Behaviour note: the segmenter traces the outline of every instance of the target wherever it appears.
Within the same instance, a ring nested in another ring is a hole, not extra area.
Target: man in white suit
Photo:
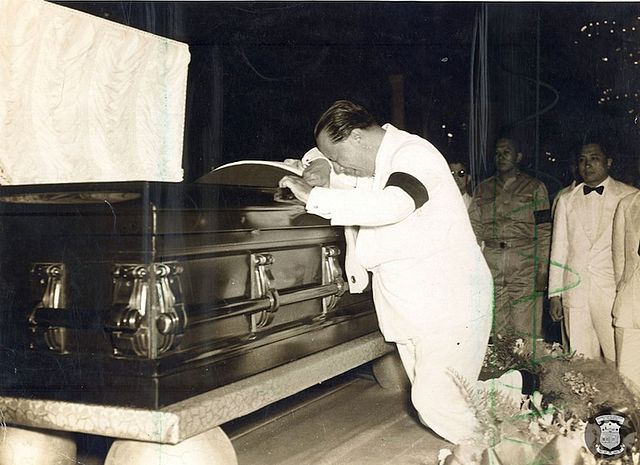
[[[464,443],[475,438],[479,423],[460,383],[465,380],[476,389],[496,389],[516,402],[535,388],[535,378],[525,372],[511,371],[496,379],[483,382],[477,381],[485,354],[492,321],[492,277],[475,238],[464,203],[444,158],[428,141],[387,124],[379,126],[365,108],[348,101],[337,101],[321,116],[314,131],[317,145],[337,173],[373,180],[351,189],[315,187],[301,177],[287,176],[280,181],[281,187],[289,187],[296,197],[306,203],[307,212],[331,219],[332,224],[358,228],[353,248],[349,247],[346,253],[372,274],[374,302],[381,330],[386,340],[396,342],[403,365],[412,385],[412,401],[422,421],[439,435],[454,443]],[[349,274],[350,292],[362,290]],[[326,185],[326,171],[317,184]]]
[[[636,389],[640,392],[640,191],[621,200],[614,216],[612,251],[615,277],[617,286],[617,293],[613,309],[613,322],[615,330],[616,361],[619,372],[634,384]]]
[[[613,159],[601,143],[589,143],[582,146],[578,160],[578,170],[583,181],[571,190],[564,193],[558,198],[554,221],[549,276],[550,313],[554,322],[563,319],[571,350],[590,358],[599,359],[602,353],[606,361],[615,362],[614,331],[612,321],[612,310],[616,289],[611,251],[613,216],[620,200],[637,189],[609,177],[608,173]]]

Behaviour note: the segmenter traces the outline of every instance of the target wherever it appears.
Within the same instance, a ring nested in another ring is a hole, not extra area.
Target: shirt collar
[[[393,140],[396,133],[400,131],[391,124],[387,123],[381,127],[386,131],[376,155],[375,168],[375,172],[377,173],[381,171],[380,167],[386,154],[390,149],[393,144]]]
[[[602,186],[606,189],[609,186],[611,177],[609,176],[607,176],[607,178],[597,185],[593,187],[596,188]],[[586,183],[583,182],[582,184],[586,186]]]

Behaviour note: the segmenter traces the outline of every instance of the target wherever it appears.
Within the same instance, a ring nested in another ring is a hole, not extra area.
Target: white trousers
[[[615,327],[615,337],[617,361],[617,366],[619,373],[633,383],[636,392],[640,392],[640,329],[632,328],[627,328]]]
[[[456,381],[456,377],[462,377],[472,388],[502,393],[519,405],[522,399],[522,377],[518,371],[509,371],[499,378],[485,381],[477,381],[486,352],[491,326],[491,317],[485,317],[467,325],[449,328],[436,328],[419,338],[396,342],[402,362],[412,385],[411,398],[422,422],[440,436],[453,443],[458,444],[470,441],[478,429],[479,425],[471,407],[465,399],[465,393]]]
[[[574,304],[569,298],[564,306],[564,324],[569,342],[570,350],[583,355],[587,358],[601,360],[601,353],[608,362],[615,362],[615,351],[614,332],[612,312],[614,301],[616,296],[614,283],[602,283],[594,277],[590,275],[588,282],[583,289],[577,288],[575,292],[585,293],[584,297],[587,304],[583,306]]]

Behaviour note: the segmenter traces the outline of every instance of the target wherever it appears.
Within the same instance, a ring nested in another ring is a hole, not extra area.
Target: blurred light
[[[447,137],[452,138],[453,138],[453,134],[451,133],[447,133]]]
[[[585,26],[583,26],[580,30],[580,32],[584,32],[587,28],[586,24]]]
[[[443,129],[447,128],[446,127],[445,123],[444,125],[443,123],[441,127],[443,128],[441,129]]]
[[[607,62],[608,60],[608,58],[607,57],[603,57],[602,60],[602,61]]]
[[[444,62],[442,63],[448,62],[449,58],[448,60],[448,57],[443,57],[442,59],[441,57],[441,62]]]

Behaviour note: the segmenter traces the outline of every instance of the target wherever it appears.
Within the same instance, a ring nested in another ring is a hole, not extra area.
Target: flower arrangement
[[[539,392],[535,393],[518,408],[495,393],[478,392],[464,379],[455,377],[480,424],[480,430],[472,444],[457,446],[452,450],[442,449],[438,465],[640,465],[640,453],[635,445],[631,453],[616,459],[598,459],[585,448],[584,436],[588,419],[605,408],[622,408],[631,413],[635,425],[640,426],[640,421],[634,413],[640,411],[640,397],[628,387],[613,366],[596,360],[587,359],[565,352],[559,344],[540,344],[532,350],[525,345],[522,339],[510,333],[495,337],[487,352],[481,376],[485,378],[494,377],[509,369],[527,368],[540,376]]]
[[[627,386],[625,382],[612,365],[600,361],[574,356],[567,359],[552,359],[544,360],[540,365],[540,390],[550,402],[563,406],[570,415],[586,420],[604,408],[615,407],[637,410],[640,408],[640,401],[637,397]]]

